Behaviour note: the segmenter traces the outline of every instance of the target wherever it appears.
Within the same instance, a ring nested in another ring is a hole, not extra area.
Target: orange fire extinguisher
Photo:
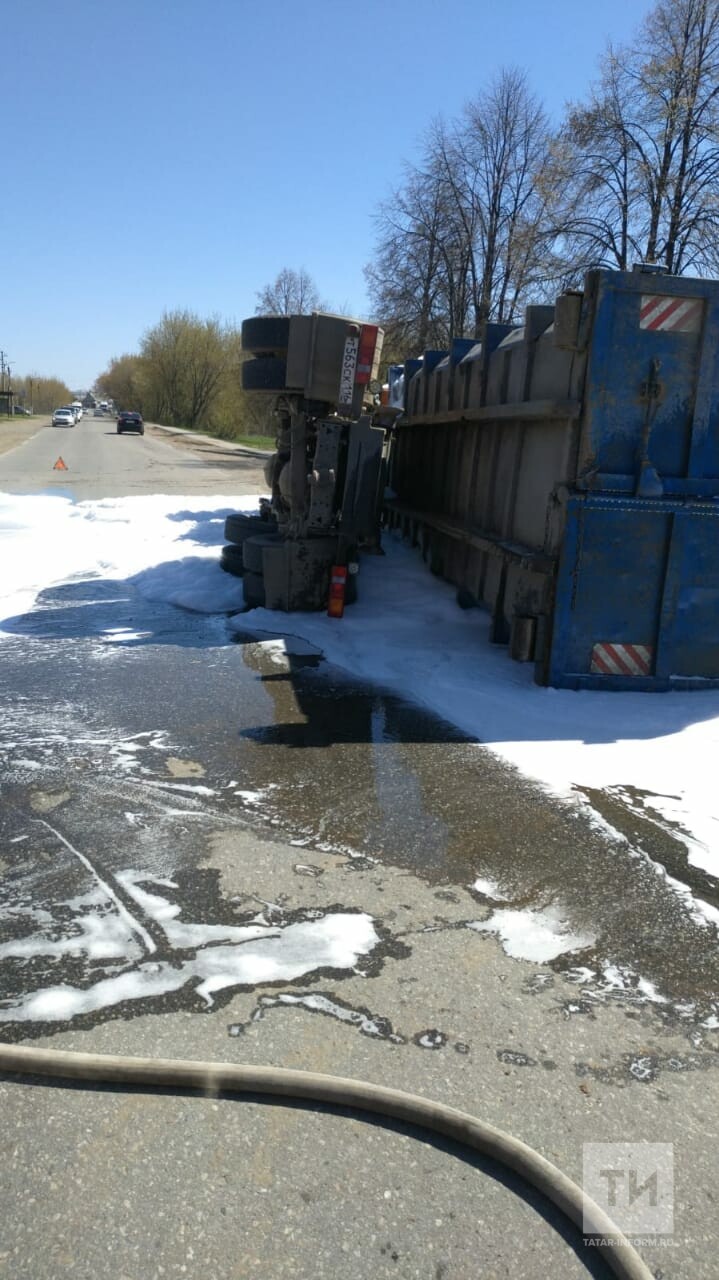
[[[341,618],[344,614],[347,579],[347,566],[335,565],[331,569],[328,608],[328,616],[335,618]]]

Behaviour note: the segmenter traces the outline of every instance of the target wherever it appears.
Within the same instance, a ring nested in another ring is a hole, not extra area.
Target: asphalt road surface
[[[441,721],[314,658],[232,635],[223,616],[205,617],[142,599],[130,584],[98,579],[55,583],[28,613],[3,622],[0,671],[2,803],[0,814],[0,1036],[68,1048],[294,1066],[389,1083],[460,1106],[524,1139],[581,1181],[584,1143],[669,1143],[674,1155],[674,1227],[640,1249],[665,1278],[715,1276],[716,1091],[716,936],[661,867],[677,870],[681,854],[670,838],[597,796],[595,806],[625,834],[614,838],[583,808],[560,804]],[[594,1255],[540,1200],[505,1173],[399,1125],[369,1124],[356,1116],[225,1099],[58,1087],[1,1079],[0,1277],[334,1277],[568,1277],[606,1274]],[[87,418],[72,430],[45,428],[0,458],[0,492],[61,492],[76,499],[148,494],[264,493],[259,459],[217,443],[168,436],[158,429],[117,438],[110,420]],[[102,639],[124,629],[140,638],[120,646]],[[704,880],[691,887],[716,902],[716,886]],[[536,959],[521,958],[534,937]]]
[[[144,438],[135,433],[117,434],[114,418],[85,415],[74,427],[43,426],[20,446],[2,454],[3,426],[0,422],[0,476],[3,491],[11,493],[45,492],[70,494],[76,499],[106,498],[156,492],[192,494],[225,492],[264,493],[265,488],[257,458],[248,451],[219,441],[188,439],[185,434],[146,424]],[[54,470],[60,457],[68,470]]]

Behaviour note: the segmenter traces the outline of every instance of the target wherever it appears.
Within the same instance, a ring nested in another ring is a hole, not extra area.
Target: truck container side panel
[[[437,436],[430,426],[424,425],[420,429],[424,456],[428,462],[427,470],[419,477],[419,490],[422,508],[433,510],[433,501],[434,483],[436,472],[437,444]]]
[[[499,593],[500,579],[502,574],[502,565],[499,556],[488,554],[486,558],[486,569],[484,577],[482,593],[482,602],[492,609]]]
[[[441,509],[441,497],[443,485],[443,479],[447,465],[448,432],[445,425],[440,426],[436,424],[428,428],[432,441],[432,466],[429,481],[430,509],[435,510]]]
[[[454,517],[466,523],[467,513],[467,502],[468,482],[471,471],[474,431],[465,423],[457,423],[454,429],[456,453],[455,472],[450,478],[450,491],[453,496],[452,504]]]
[[[475,459],[479,444],[479,425],[462,423],[460,427],[462,444],[462,449],[457,488],[457,516],[466,523],[470,517],[471,505],[471,498],[476,491]]]
[[[670,521],[665,512],[597,501],[590,503],[573,500],[569,505],[565,545],[559,571],[552,664],[561,673],[591,673],[594,646],[606,644],[626,644],[646,646],[655,653]],[[640,581],[637,574],[637,563],[644,566]]]
[[[516,563],[508,565],[504,604],[504,616],[509,626],[514,615],[536,617],[546,611],[549,580],[546,574],[531,571]]]
[[[498,434],[499,444],[494,491],[491,497],[491,512],[490,527],[492,531],[503,537],[509,536],[509,523],[514,496],[518,462],[520,454],[522,426],[516,421],[493,427]]]
[[[668,687],[672,677],[719,679],[719,510],[711,503],[631,499],[594,496],[569,500],[565,540],[559,567],[549,680],[556,685],[596,684],[606,666],[595,663],[597,646],[646,648],[646,670],[634,672],[606,671],[603,678],[609,687],[627,687],[639,674],[647,678],[642,687],[652,687],[650,677],[656,677],[655,687]]]
[[[431,509],[436,510],[440,505],[443,480],[447,464],[447,449],[448,439],[446,425],[439,426],[435,425],[427,428],[431,435],[432,441],[432,470],[429,479],[429,490]]]
[[[719,511],[708,505],[687,504],[686,508],[677,512],[674,518],[671,550],[668,560],[656,674],[666,676],[719,677]]]
[[[412,429],[417,432],[416,443],[417,449],[413,463],[412,472],[412,490],[418,495],[418,501],[414,505],[429,509],[427,505],[429,500],[429,469],[425,469],[422,465],[422,460],[426,458],[431,460],[429,451],[430,439],[429,429],[423,425]]]
[[[483,597],[483,590],[488,554],[470,547],[464,578],[464,582],[476,601],[481,601]]]
[[[452,503],[452,487],[454,483],[455,449],[455,432],[453,426],[449,425],[444,428],[444,463],[439,479],[438,504],[440,511],[449,512],[450,503]]]
[[[644,430],[649,430],[648,453],[653,465],[661,477],[686,477],[691,451],[692,424],[697,387],[701,341],[707,306],[697,292],[697,283],[675,278],[616,275],[601,272],[587,378],[581,466],[594,468],[603,475],[638,475]],[[642,314],[655,300],[668,299],[667,308],[689,306],[692,329],[642,327]],[[657,395],[646,394],[653,361],[656,361]]]
[[[475,523],[486,531],[490,529],[492,520],[491,507],[495,484],[497,457],[499,446],[499,434],[497,428],[487,423],[478,424],[479,440],[478,483],[472,506]]]
[[[452,516],[456,516],[458,487],[457,479],[460,474],[461,454],[461,429],[457,424],[453,424],[448,428],[447,439],[447,461],[442,480],[442,509]]]
[[[531,424],[526,433],[518,483],[513,525],[511,535],[514,540],[541,550],[545,542],[546,515],[550,497],[558,482],[567,476],[572,423],[550,420],[545,423]]]
[[[716,392],[719,387],[719,290],[714,285],[707,300],[701,345],[700,360],[694,409],[694,418],[688,471],[691,476],[699,478],[717,478],[717,487],[715,492],[719,493],[719,397]]]
[[[423,484],[424,506],[431,510],[435,510],[438,468],[441,464],[442,432],[437,429],[436,425],[425,425],[422,430],[427,443],[427,454],[430,460],[430,465],[426,474],[423,478]]]
[[[462,448],[461,428],[456,423],[451,425],[449,432],[448,463],[443,482],[443,489],[442,500],[444,508],[452,518],[457,516],[459,486],[457,482],[461,474]]]
[[[506,378],[506,391],[505,398],[508,403],[516,403],[526,399],[525,390],[527,382],[527,376],[530,365],[530,344],[525,338],[512,348]]]
[[[561,350],[554,345],[553,334],[550,330],[539,338],[532,368],[530,398],[534,400],[549,399],[558,400],[569,399],[572,393],[571,376],[574,353],[566,350]]]
[[[458,586],[463,585],[463,580],[466,572],[467,562],[467,554],[465,545],[454,539],[450,541],[448,551],[448,560],[450,572],[449,579],[453,584]]]

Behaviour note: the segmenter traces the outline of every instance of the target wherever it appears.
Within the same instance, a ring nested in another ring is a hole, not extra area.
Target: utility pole
[[[12,398],[10,380],[11,371],[6,352],[0,350],[0,399],[4,402],[5,411],[8,417],[12,417]],[[6,389],[6,373],[8,378],[8,385]]]

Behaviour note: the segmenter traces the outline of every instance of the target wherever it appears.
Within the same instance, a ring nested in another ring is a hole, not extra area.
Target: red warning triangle
[[[54,465],[53,470],[62,470],[66,471],[68,468],[61,456],[60,456]]]

